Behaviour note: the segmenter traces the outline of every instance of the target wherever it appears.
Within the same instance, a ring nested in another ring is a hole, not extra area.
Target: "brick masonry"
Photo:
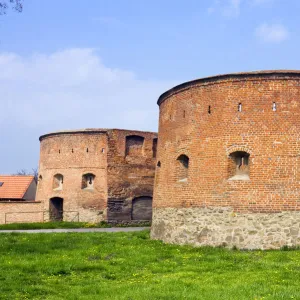
[[[260,220],[262,215],[271,220],[276,220],[277,216],[287,221],[280,230],[299,227],[298,218],[300,211],[300,107],[300,71],[265,71],[259,72],[222,75],[188,82],[169,90],[160,97],[158,103],[160,107],[159,127],[158,162],[155,182],[153,206],[154,207],[152,237],[170,242],[217,245],[224,242],[231,246],[246,248],[275,248],[284,244],[299,245],[299,233],[294,230],[291,238],[283,234],[277,239],[277,230],[259,221],[255,223],[262,228],[253,244],[249,239],[249,228],[240,221],[233,222],[229,214],[237,214],[239,220],[250,217]],[[189,158],[187,178],[183,180],[178,177],[183,167],[177,159],[181,155],[185,155]],[[233,157],[237,153],[247,153],[247,166],[237,165]],[[239,238],[229,241],[226,229],[235,230],[240,229]],[[219,224],[223,222],[226,226],[221,231],[211,223],[211,219]],[[201,233],[206,227],[211,238],[201,238]],[[174,222],[184,222],[181,234]],[[217,217],[211,218],[213,209],[221,210]],[[264,242],[267,238],[275,240],[274,244]],[[195,223],[196,211],[200,215]],[[242,174],[243,166],[248,174]],[[289,216],[294,223],[290,225]],[[198,234],[201,242],[196,241]]]
[[[15,223],[41,222],[43,222],[44,218],[44,213],[42,203],[37,201],[33,202],[34,201],[0,201],[0,224]]]
[[[133,205],[138,198],[138,205],[146,203],[145,201],[152,200],[155,166],[155,159],[152,148],[157,138],[157,133],[126,130],[110,129],[88,129],[75,131],[62,131],[45,135],[40,138],[41,144],[40,152],[39,175],[36,200],[42,202],[47,220],[51,219],[51,203],[51,199],[63,198],[63,221],[77,221],[98,222],[104,220],[115,222],[132,222]],[[87,187],[87,183],[83,184],[83,178],[84,174],[93,174],[93,180],[92,187]],[[130,152],[126,154],[126,149]]]

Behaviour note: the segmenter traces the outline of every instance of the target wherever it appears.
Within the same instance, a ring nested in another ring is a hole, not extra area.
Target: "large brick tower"
[[[250,249],[261,248],[278,248],[284,245],[300,245],[299,225],[300,221],[300,71],[263,71],[256,72],[221,75],[192,81],[179,85],[161,95],[158,102],[160,108],[159,127],[159,138],[153,206],[152,238],[171,243],[201,245],[224,245]]]

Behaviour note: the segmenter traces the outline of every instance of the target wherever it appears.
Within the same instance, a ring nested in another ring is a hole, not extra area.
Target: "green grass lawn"
[[[41,229],[47,229],[74,228],[108,228],[113,227],[113,226],[109,224],[105,222],[97,223],[75,222],[45,222],[41,223],[18,223],[4,224],[0,225],[0,230],[12,230]],[[150,222],[144,222],[146,223],[142,223],[133,225],[124,225],[120,224],[114,225],[114,227],[138,227],[150,226]]]
[[[131,233],[67,233],[45,234],[20,234],[16,233],[0,235],[0,299],[122,299],[126,300],[145,299],[279,299],[300,299],[300,251],[245,251],[229,250],[222,248],[194,248],[187,246],[166,245],[159,241],[150,240],[148,231]]]
[[[0,225],[0,230],[7,230],[28,229],[49,229],[68,228],[95,228],[95,227],[99,228],[106,227],[111,227],[106,223],[102,223],[96,224],[81,222],[43,222],[39,223],[18,223],[4,224]]]

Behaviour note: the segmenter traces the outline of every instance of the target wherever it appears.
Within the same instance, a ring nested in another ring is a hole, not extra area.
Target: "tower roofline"
[[[127,131],[133,133],[151,133],[156,134],[156,132],[144,131],[135,130],[127,129],[118,129],[114,128],[110,129],[104,128],[88,128],[86,129],[68,130],[64,130],[53,132],[48,133],[43,135],[39,137],[39,141],[41,141],[46,138],[48,137],[60,135],[69,134],[106,134],[110,131]]]
[[[247,72],[231,73],[211,76],[197,79],[185,82],[174,87],[168,90],[161,95],[158,99],[157,104],[159,105],[165,100],[172,95],[180,91],[191,87],[197,84],[214,82],[219,80],[236,79],[242,79],[252,77],[268,77],[277,76],[282,78],[285,77],[295,76],[300,77],[300,70],[267,70],[263,71],[255,71]]]

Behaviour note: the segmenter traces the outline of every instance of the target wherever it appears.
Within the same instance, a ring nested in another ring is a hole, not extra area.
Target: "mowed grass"
[[[41,222],[39,223],[21,223],[1,224],[0,226],[0,230],[15,230],[22,229],[20,230],[33,229],[57,229],[64,228],[68,229],[73,228],[102,228],[111,227],[111,226],[104,222],[96,224],[83,222]]]
[[[38,229],[60,229],[83,228],[100,228],[123,227],[146,227],[152,225],[148,222],[146,222],[132,225],[130,224],[126,225],[122,224],[117,224],[113,226],[112,225],[105,222],[96,223],[78,222],[41,222],[39,223],[21,223],[1,224],[0,226],[0,230],[15,230]]]
[[[166,245],[159,241],[153,241],[149,239],[149,231],[129,233],[67,233],[45,234],[20,234],[16,233],[0,235],[0,299],[122,299],[126,300],[145,299],[280,299],[300,299],[300,251],[240,251],[221,248],[194,248],[187,246]]]

